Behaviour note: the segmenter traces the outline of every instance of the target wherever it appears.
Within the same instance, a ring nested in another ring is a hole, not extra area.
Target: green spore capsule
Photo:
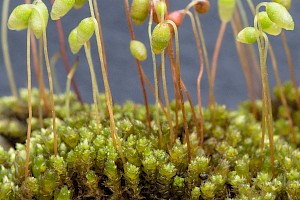
[[[69,45],[72,53],[74,54],[78,53],[81,48],[84,45],[80,44],[79,43],[77,39],[78,37],[77,28],[76,28],[72,30],[69,35],[68,40]]]
[[[50,15],[52,20],[57,20],[59,19],[68,13],[72,8],[75,2],[75,0],[55,0],[52,7]]]
[[[140,61],[143,61],[147,59],[147,50],[145,46],[142,42],[136,40],[132,40],[130,43],[130,50],[133,57]]]
[[[22,30],[27,28],[28,26],[29,19],[31,15],[32,11],[32,6],[29,4],[23,4],[18,6],[14,9],[9,17],[8,22],[8,28],[12,30]]]
[[[163,1],[161,1],[155,4],[155,9],[157,16],[160,21],[161,17],[164,17],[167,12],[167,6],[165,2]]]
[[[34,5],[35,5],[35,9],[33,9],[32,13],[29,20],[29,26],[33,32],[36,37],[39,38],[46,29],[48,23],[49,13],[48,15],[48,10],[46,6],[41,0],[37,0]]]
[[[135,25],[141,25],[147,18],[149,14],[150,8],[150,0],[133,0],[131,5],[131,9],[130,13],[132,20]]]
[[[75,0],[74,8],[77,9],[79,9],[85,4],[86,0]]]
[[[246,44],[251,44],[257,41],[256,32],[257,34],[257,32],[254,27],[247,27],[245,28],[238,33],[236,40],[239,42]]]
[[[261,27],[263,31],[271,35],[273,35],[275,36],[280,34],[282,29],[282,28],[277,25],[270,20],[267,13],[265,12],[260,12],[258,15],[258,19]]]
[[[152,49],[153,53],[158,54],[160,54],[167,46],[170,40],[171,34],[170,28],[168,24],[166,23],[159,23],[154,29],[152,33],[151,41]]]
[[[229,22],[231,19],[232,18],[235,6],[236,0],[218,0],[218,10],[220,18],[222,22]]]
[[[278,3],[282,5],[288,10],[290,8],[291,4],[291,0],[272,0],[272,2],[274,2]]]
[[[294,22],[292,17],[285,7],[282,5],[278,3],[272,2],[270,2],[266,4],[266,11],[271,21],[278,25],[278,26],[287,30],[294,30]]]
[[[77,39],[79,44],[83,44],[90,40],[90,39],[94,33],[95,29],[95,26],[94,21],[92,17],[90,17],[82,20],[77,27]]]

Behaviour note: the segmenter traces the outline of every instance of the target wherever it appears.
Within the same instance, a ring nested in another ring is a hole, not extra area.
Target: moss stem
[[[180,65],[180,61],[179,46],[178,31],[176,26],[174,22],[170,20],[166,20],[166,23],[170,24],[173,27],[175,35],[175,39],[176,63],[176,72],[179,91],[179,93],[181,104],[183,120],[185,132],[186,141],[187,145],[188,161],[189,163],[191,160],[191,148],[189,134],[188,126],[186,118],[185,108],[184,105],[184,101],[181,84]]]
[[[197,79],[197,92],[198,106],[199,112],[200,128],[200,132],[197,134],[199,142],[199,145],[203,147],[204,139],[204,123],[202,111],[201,89],[201,82],[204,70],[204,64],[203,55],[201,47],[201,43],[199,38],[195,23],[195,18],[194,18],[192,13],[188,11],[187,14],[189,15],[191,22],[194,35],[196,41],[197,49],[199,57],[200,63],[199,71]],[[200,23],[200,20],[199,21]]]
[[[296,144],[296,139],[294,129],[294,123],[291,114],[290,109],[288,105],[287,100],[284,94],[282,84],[279,73],[277,65],[276,57],[272,47],[270,43],[269,45],[269,51],[272,64],[273,69],[275,76],[277,85],[279,92],[281,102],[283,105],[286,111],[286,116],[290,125],[290,132],[292,139],[293,143]]]
[[[66,89],[65,91],[66,99],[65,103],[66,113],[67,118],[71,117],[70,116],[70,95],[71,91],[70,93],[71,81],[73,76],[78,66],[79,57],[77,57],[68,75],[67,76]]]
[[[101,69],[103,78],[105,93],[106,99],[106,103],[108,110],[110,121],[110,127],[111,131],[112,139],[115,149],[119,151],[123,164],[125,164],[125,159],[122,148],[121,143],[117,134],[114,118],[112,100],[112,98],[108,81],[107,73],[104,61],[102,49],[101,40],[99,33],[99,30],[97,21],[96,21],[93,7],[92,0],[89,0],[89,5],[92,18],[93,17],[95,28],[95,34],[97,43],[98,53],[99,56]]]
[[[16,98],[18,98],[18,93],[16,85],[14,78],[11,62],[9,51],[8,41],[7,36],[7,22],[8,16],[9,2],[11,1],[7,0],[3,0],[2,15],[1,37],[2,42],[2,46],[3,56],[9,82],[10,87],[12,95]]]
[[[160,145],[161,149],[163,145],[162,137],[162,133],[160,123],[159,111],[158,98],[159,100],[158,93],[158,86],[157,71],[155,55],[152,49],[152,45],[151,43],[152,39],[151,30],[153,18],[153,10],[151,9],[150,13],[150,17],[148,25],[148,34],[150,42],[151,51],[153,66],[153,71],[155,86],[155,117],[157,125],[159,136]]]
[[[31,66],[30,59],[30,29],[28,29],[27,32],[27,69],[28,81],[27,85],[28,89],[28,114],[29,112],[27,131],[26,149],[26,153],[25,170],[25,180],[28,178],[29,174],[29,169],[30,151],[30,146],[31,128],[32,113],[31,96],[31,69],[30,64]]]
[[[56,115],[54,103],[53,90],[53,85],[52,74],[49,59],[47,47],[47,40],[46,31],[43,31],[43,39],[44,43],[43,47],[44,49],[44,53],[46,65],[48,75],[49,85],[50,92],[51,106],[52,120],[53,130],[54,142],[53,140],[54,146],[54,155],[57,155],[57,141],[56,124]]]
[[[98,89],[96,77],[94,67],[92,60],[90,47],[90,43],[88,42],[87,41],[84,45],[86,56],[90,70],[90,73],[92,82],[93,98],[95,109],[96,116],[96,120],[98,131],[100,126],[100,121],[98,105],[97,96],[98,98]]]
[[[219,32],[215,46],[213,55],[212,64],[211,78],[211,82],[210,84],[211,86],[209,90],[209,106],[211,106],[215,104],[214,90],[215,86],[215,79],[217,67],[218,57],[219,57],[220,49],[222,42],[225,31],[227,26],[227,22],[222,22],[220,28]]]
[[[295,75],[294,67],[293,65],[292,58],[289,46],[288,45],[284,31],[281,32],[281,37],[285,52],[289,68],[289,70],[291,81],[295,91],[295,97],[297,105],[298,110],[300,111],[300,96],[299,92]]]
[[[169,102],[168,92],[167,87],[166,77],[165,70],[165,54],[164,56],[165,51],[162,51],[161,55],[162,69],[162,75],[163,87],[165,100],[167,111],[167,117],[169,125],[170,131],[170,138],[173,138],[174,136],[174,132],[172,123],[171,112]],[[171,141],[170,139],[170,143],[172,143]]]
[[[145,79],[147,78],[144,73],[139,60],[135,59],[137,68],[138,70],[143,95],[146,112],[146,116],[149,129],[151,130],[151,120],[149,111],[148,100],[147,94],[145,86]],[[134,40],[135,38],[135,37],[132,24],[130,17],[129,9],[129,5],[128,0],[124,0],[125,9],[130,35],[131,40]]]

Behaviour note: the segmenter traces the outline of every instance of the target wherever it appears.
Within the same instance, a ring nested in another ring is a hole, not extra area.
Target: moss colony
[[[252,10],[253,26],[249,26],[243,5],[246,1],[225,0],[211,1],[217,4],[221,23],[210,67],[200,20],[198,15],[207,13],[210,7],[209,0],[190,0],[185,8],[169,12],[169,0],[133,0],[130,9],[128,0],[123,0],[130,34],[130,50],[137,64],[144,101],[144,106],[128,102],[122,106],[113,104],[107,72],[106,56],[104,48],[97,0],[52,0],[53,7],[48,8],[42,0],[25,0],[26,4],[18,5],[8,17],[9,0],[4,0],[2,10],[2,43],[12,96],[0,98],[0,139],[7,138],[14,146],[9,149],[0,146],[0,199],[10,200],[19,199],[63,200],[76,199],[114,199],[118,200],[139,199],[193,200],[214,199],[258,200],[281,199],[293,200],[300,199],[300,96],[287,42],[283,30],[294,30],[294,21],[288,10],[292,1],[274,0],[270,2],[260,2],[255,9],[252,0],[247,1],[248,7]],[[248,89],[249,101],[241,104],[238,110],[230,111],[215,102],[215,86],[217,65],[222,41],[227,25],[232,25],[234,36],[240,43],[235,43],[240,59]],[[84,49],[91,77],[93,96],[93,105],[82,103],[75,81],[72,82],[74,94],[70,92],[71,81],[78,63],[78,58],[72,67],[68,66],[67,50],[65,49],[63,29],[60,19],[72,9],[82,7],[86,1],[89,6],[90,16],[83,19],[69,32],[68,41],[71,52],[75,54]],[[197,106],[194,107],[189,93],[181,76],[179,37],[179,27],[186,16],[190,19],[199,57],[199,73],[197,77]],[[6,25],[10,30],[20,30],[27,29],[27,88],[18,93],[10,65],[10,59],[7,41]],[[62,55],[68,75],[66,94],[54,95],[52,75],[47,46],[47,24],[56,20]],[[281,35],[289,66],[291,82],[282,86],[276,62],[276,57],[266,35]],[[148,20],[148,31],[153,69],[154,87],[144,72],[140,62],[147,58],[147,49],[143,42],[135,39],[132,21],[135,25],[139,25]],[[100,64],[105,94],[100,95],[92,57],[92,45],[96,45]],[[269,51],[277,86],[274,91],[275,98],[271,101],[266,60]],[[209,90],[208,108],[202,108],[201,79],[206,68]],[[166,66],[170,67],[175,99],[169,102],[166,71]],[[49,92],[45,89],[45,85],[39,64],[45,62],[49,86]],[[31,56],[34,69],[39,89],[31,89]],[[146,84],[155,98],[155,105],[149,106]],[[252,45],[241,46],[241,43],[251,44],[258,43],[259,60]],[[34,37],[40,40],[38,49]],[[95,34],[96,42],[90,41]]]
[[[30,177],[24,182],[25,148],[24,143],[16,143],[15,147],[6,151],[1,148],[0,153],[0,161],[1,165],[0,174],[0,199],[141,199],[297,199],[300,195],[300,156],[299,143],[292,145],[289,133],[290,128],[285,116],[285,111],[278,98],[274,102],[275,134],[275,176],[272,175],[269,147],[267,138],[265,142],[265,149],[261,158],[260,156],[261,126],[259,120],[254,118],[250,111],[248,102],[243,103],[238,111],[229,111],[223,106],[203,110],[205,137],[204,149],[198,146],[198,142],[190,107],[186,105],[190,134],[192,160],[188,164],[187,153],[187,148],[184,135],[182,117],[179,117],[179,136],[171,149],[169,145],[169,130],[166,118],[162,118],[163,147],[160,148],[156,123],[152,121],[153,130],[149,131],[146,125],[145,112],[145,107],[128,102],[122,106],[114,104],[114,109],[118,135],[121,140],[123,150],[127,163],[123,163],[113,146],[110,134],[108,117],[102,112],[101,118],[104,118],[99,130],[95,125],[95,118],[90,116],[91,106],[86,104],[82,106],[72,95],[70,112],[72,117],[66,119],[65,95],[55,96],[55,104],[58,118],[57,122],[58,144],[58,156],[53,156],[53,135],[50,129],[51,119],[46,117],[40,125],[38,118],[38,92],[34,90],[33,101],[33,129],[31,142],[30,167]],[[27,113],[27,90],[22,90],[21,95],[22,102],[12,97],[4,97],[0,99],[1,117],[0,130],[3,135],[13,141],[24,142]],[[284,87],[290,108],[294,108],[296,104],[292,87],[288,82]],[[294,121],[299,121],[299,112],[293,112]],[[299,128],[294,127],[299,141]],[[261,108],[261,102],[257,100],[257,107]],[[104,102],[99,109],[105,110]],[[151,114],[154,108],[150,107]],[[277,88],[274,95],[277,96]],[[175,106],[172,102],[171,108]],[[45,128],[40,129],[41,125]]]

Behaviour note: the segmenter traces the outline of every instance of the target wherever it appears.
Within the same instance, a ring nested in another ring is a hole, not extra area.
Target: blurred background
[[[103,35],[107,59],[109,79],[114,102],[121,103],[129,99],[139,103],[143,103],[143,98],[137,68],[134,60],[130,53],[129,47],[130,39],[124,7],[124,2],[121,0],[99,0],[98,4],[100,11]],[[219,104],[224,104],[233,109],[237,107],[238,103],[248,99],[247,87],[235,45],[235,39],[233,35],[232,26],[228,24],[221,47],[216,77],[216,84],[215,88],[216,100]],[[179,29],[181,72],[182,78],[193,99],[195,105],[197,101],[197,95],[196,82],[199,69],[199,60],[190,21],[187,16]],[[12,31],[8,30],[8,37],[9,49],[15,78],[18,88],[27,87],[26,56],[26,31]],[[209,57],[211,61],[218,32],[221,24],[219,19],[216,0],[211,0],[211,8],[208,14],[200,16]],[[300,5],[300,0],[292,0],[292,4],[290,12],[294,18],[295,24],[295,31],[285,31],[292,54],[296,78],[300,84],[300,42],[299,38],[300,34],[300,15],[299,11]],[[74,76],[84,101],[92,102],[92,90],[90,74],[83,48],[79,53],[79,64]],[[288,66],[280,36],[268,36],[275,51],[282,80],[290,80]],[[62,20],[65,37],[66,40],[70,31],[84,18],[90,16],[87,2],[84,7],[79,10],[72,9]],[[57,30],[54,21],[49,20],[47,31],[49,56],[51,57],[60,51],[59,46]],[[10,95],[10,88],[5,69],[1,48],[0,53],[0,96]],[[99,89],[103,93],[103,84],[95,38],[93,37],[91,41],[93,61],[95,66]],[[62,59],[59,59],[55,66],[55,71],[61,91],[65,91],[66,78],[67,76],[63,64]],[[136,38],[141,41],[149,48],[149,42],[147,31],[148,21],[141,26],[134,27]],[[153,84],[153,69],[151,55],[149,49],[147,60],[141,63],[143,68],[149,79]],[[203,104],[206,106],[208,101],[208,81],[206,72],[205,70],[202,82],[201,92]],[[190,1],[188,0],[169,0],[169,11],[183,9]],[[174,98],[170,68],[167,64],[167,78],[170,98]],[[270,83],[272,87],[275,85],[275,78],[268,58],[268,67]],[[253,26],[253,19],[246,1],[241,0],[248,14],[249,24]],[[71,53],[67,43],[66,48],[70,63],[74,62],[76,56]],[[15,6],[24,3],[20,0],[15,0],[10,2],[10,13]],[[154,104],[154,97],[147,88],[149,101]],[[44,73],[46,85],[48,84],[47,73],[44,65]],[[50,11],[50,2],[45,0],[45,1]],[[33,85],[37,86],[35,78],[33,78]],[[2,0],[0,4],[1,11],[2,9]],[[255,5],[260,1],[255,0]],[[4,23],[0,26],[6,26]],[[256,43],[255,50],[257,51]]]

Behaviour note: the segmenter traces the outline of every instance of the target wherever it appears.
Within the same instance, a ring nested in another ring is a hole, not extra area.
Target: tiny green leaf
[[[149,14],[150,8],[150,0],[133,0],[131,6],[131,10],[130,14],[133,22],[135,25],[140,25],[145,21]]]
[[[78,53],[79,49],[80,50],[82,46],[83,45],[78,43],[77,28],[76,28],[72,30],[69,35],[68,40],[69,45],[72,53],[74,54]]]
[[[271,21],[278,25],[278,26],[287,30],[294,30],[294,22],[292,17],[285,7],[282,5],[278,3],[272,2],[270,2],[266,4],[266,11]]]
[[[234,11],[236,0],[218,0],[218,10],[221,21],[225,22],[229,22],[231,19]]]
[[[162,52],[167,46],[171,36],[170,28],[168,24],[166,23],[159,23],[154,29],[152,33],[152,37],[151,41],[152,49],[155,54],[158,54]]]
[[[90,39],[94,33],[95,29],[95,26],[94,21],[92,17],[90,17],[82,20],[77,27],[77,39],[79,44],[83,44],[90,40]]]
[[[282,28],[277,25],[270,20],[267,13],[265,12],[260,12],[258,15],[259,22],[261,27],[263,31],[271,35],[279,35],[281,32]]]
[[[67,13],[71,10],[75,2],[75,0],[55,0],[53,4],[52,9],[50,15],[52,20],[57,20],[64,16]]]
[[[48,21],[49,16],[47,7],[46,6],[41,0],[37,0],[34,5],[35,5],[29,20],[29,26],[37,38],[39,38],[46,29]]]
[[[255,42],[256,42],[257,38],[256,35],[256,31],[254,27],[247,27],[245,28],[238,33],[237,38],[236,38],[238,42],[244,43],[247,44],[251,44]]]
[[[23,4],[18,6],[14,9],[9,17],[8,22],[8,28],[12,30],[22,30],[27,28],[28,26],[29,19],[31,15],[32,11],[32,6],[29,4]]]
[[[132,55],[134,55],[132,56],[138,60],[142,61],[146,60],[147,56],[147,50],[145,46],[142,42],[136,40],[132,40],[130,43],[130,49]]]

